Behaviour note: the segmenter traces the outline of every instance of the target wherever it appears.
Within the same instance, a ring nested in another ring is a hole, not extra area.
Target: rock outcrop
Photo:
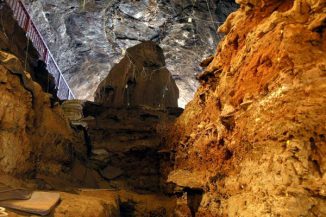
[[[167,110],[155,110],[148,108],[141,107],[127,108],[114,108],[88,102],[77,102],[69,104],[65,104],[63,108],[67,112],[73,111],[67,108],[76,108],[78,104],[83,108],[81,118],[77,118],[78,115],[69,115],[75,119],[72,123],[76,126],[82,126],[87,130],[88,151],[87,166],[95,171],[88,171],[94,177],[88,177],[91,181],[89,186],[105,188],[136,191],[137,192],[160,192],[160,159],[162,156],[160,152],[161,144],[160,132],[162,131],[162,127],[171,124],[181,113],[183,109],[175,108],[171,108]],[[79,172],[79,176],[83,177],[90,176],[85,173]],[[75,109],[75,113],[79,115],[78,109]]]
[[[197,77],[202,84],[195,96],[194,100],[190,102],[170,133],[171,158],[175,158],[169,172],[165,167],[166,179],[180,187],[175,190],[183,192],[184,203],[179,203],[178,212],[199,216],[326,216],[326,163],[325,158],[326,150],[325,129],[326,111],[326,24],[326,0],[297,0],[293,1],[263,0],[251,0],[247,1],[239,0],[241,7],[237,12],[231,14],[219,31],[228,34],[218,46],[214,57],[205,61],[202,65],[208,67]]]
[[[121,107],[130,107],[145,106],[153,108],[159,108],[164,109],[168,107],[178,107],[179,90],[174,81],[171,74],[166,67],[164,55],[162,50],[156,43],[148,41],[150,42],[144,42],[133,47],[127,49],[125,57],[116,65],[111,70],[107,78],[102,81],[95,93],[95,102],[112,107],[118,108]]]
[[[29,72],[29,74],[33,80],[40,84],[44,92],[47,92],[53,94],[53,97],[56,97],[56,93],[54,79],[52,75],[47,71],[45,65],[39,58],[38,52],[34,48],[32,43],[26,36],[25,32],[18,24],[13,16],[12,11],[8,5],[3,2],[0,6],[0,13],[1,17],[0,28],[0,50],[8,52],[16,56],[20,60],[24,70]]]
[[[72,161],[72,144],[74,140],[74,135],[61,109],[58,105],[51,102],[49,94],[43,92],[41,86],[31,80],[29,73],[25,71],[20,61],[11,54],[0,50],[0,144],[0,158],[1,172],[8,174],[33,177],[36,173],[57,174],[64,171],[64,165]]]
[[[35,21],[51,50],[70,86],[76,94],[76,98],[92,100],[97,86],[108,74],[114,64],[120,61],[123,51],[141,42],[150,40],[158,43],[165,51],[167,66],[175,78],[180,91],[179,105],[183,106],[191,100],[198,85],[195,79],[195,74],[201,71],[198,65],[202,58],[211,53],[221,36],[216,34],[216,29],[225,19],[230,12],[234,11],[237,7],[233,0],[208,1],[204,0],[193,1],[187,0],[158,1],[154,0],[149,1],[145,0],[137,1],[126,0],[122,1],[115,0],[111,1],[103,0],[85,0],[81,1],[73,0],[69,1],[59,0],[24,0]]]
[[[11,9],[4,2],[0,6],[0,14],[1,18],[0,27],[0,124],[0,164],[1,166],[0,173],[14,175],[18,177],[25,177],[34,178],[41,174],[53,175],[54,174],[65,174],[68,167],[72,164],[75,147],[79,145],[83,146],[85,142],[75,133],[74,133],[59,104],[56,100],[56,92],[53,78],[46,69],[44,63],[39,60],[39,56],[32,43],[27,38],[25,33],[19,26],[13,16]]]

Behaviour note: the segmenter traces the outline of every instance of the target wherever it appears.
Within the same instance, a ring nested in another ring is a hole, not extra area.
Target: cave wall
[[[60,174],[72,159],[73,151],[73,142],[77,141],[58,103],[51,102],[49,94],[43,92],[41,86],[32,80],[30,74],[25,70],[21,61],[15,56],[10,53],[0,51],[0,148],[0,173],[33,178],[37,173],[50,174]]]
[[[13,16],[11,9],[3,2],[0,6],[0,115],[0,175],[6,174],[21,177],[35,178],[39,174],[53,175],[64,174],[69,170],[74,158],[76,149],[83,150],[84,142],[82,136],[78,135],[79,133],[72,130],[57,100],[54,79],[45,68],[45,64],[39,60],[39,55],[32,43],[26,36],[25,32],[18,24]]]
[[[202,197],[196,210],[198,216],[326,216],[326,181],[326,163],[325,158],[326,150],[325,129],[326,112],[325,78],[326,68],[326,1],[308,0],[283,1],[271,0],[238,0],[241,9],[230,15],[219,31],[228,34],[219,44],[213,59],[207,60],[201,64],[208,67],[198,76],[201,86],[171,131],[168,144],[171,150],[170,157],[174,162],[170,167],[166,166],[162,168],[168,182],[176,185],[175,191],[183,192],[178,212],[191,214],[194,206],[187,206],[193,201],[189,189],[202,191]]]
[[[21,28],[13,17],[13,14],[9,6],[4,3],[2,3],[0,7],[0,16],[1,20],[0,25],[0,49],[9,52],[13,54],[21,60],[22,60],[24,67],[28,71],[32,72],[34,74],[33,68],[37,65],[37,61],[39,57],[37,52],[34,48],[31,42],[26,38],[26,34]]]
[[[1,18],[0,26],[0,50],[11,53],[16,56],[21,62],[24,70],[29,72],[29,74],[33,80],[40,84],[43,90],[44,91],[52,94],[55,99],[57,93],[53,76],[47,71],[46,66],[40,59],[39,55],[37,51],[33,46],[33,44],[26,36],[25,32],[18,24],[16,20],[13,16],[13,13],[11,9],[5,2],[0,5],[0,20]]]
[[[202,70],[197,66],[202,58],[211,53],[220,37],[216,32],[217,27],[223,22],[228,14],[237,8],[236,4],[231,0],[208,1],[204,0],[197,1],[183,0],[162,1],[150,0],[133,1],[129,0],[121,1],[115,0],[111,1],[103,0],[98,1],[90,0],[81,1],[45,0],[24,0],[35,21],[66,78],[78,98],[92,100],[97,86],[108,74],[110,70],[123,56],[126,49],[143,41],[151,40],[159,43],[165,53],[168,69],[173,74],[180,91],[179,105],[183,106],[191,99],[198,85],[194,75]]]

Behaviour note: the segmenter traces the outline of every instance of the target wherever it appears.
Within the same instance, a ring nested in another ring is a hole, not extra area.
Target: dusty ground
[[[60,190],[60,186],[58,184],[58,189],[50,192],[59,192],[61,199],[59,203],[52,212],[47,216],[60,217],[73,217],[77,216],[84,217],[105,217],[132,216],[147,217],[172,216],[176,206],[176,201],[174,197],[168,197],[161,194],[153,193],[141,194],[131,191],[126,190],[98,189],[76,188],[70,187],[69,190],[65,191]],[[22,187],[27,189],[34,190],[38,188],[38,180],[25,180],[17,179],[11,176],[5,175],[0,175],[0,181],[2,182],[11,183],[10,187]],[[9,217],[20,217],[27,216],[31,217],[36,215],[9,210]],[[74,185],[70,183],[70,186]]]

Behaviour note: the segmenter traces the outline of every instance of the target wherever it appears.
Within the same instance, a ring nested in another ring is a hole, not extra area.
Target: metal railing
[[[48,72],[52,74],[55,79],[55,83],[57,91],[57,96],[61,99],[74,99],[75,97],[73,93],[65,79],[62,74],[59,68],[50,51],[37,28],[36,27],[24,5],[20,0],[6,0],[7,3],[12,10],[15,18],[22,29],[26,32],[26,36],[32,41],[33,45],[38,52],[40,56],[41,60],[42,60],[46,63]]]

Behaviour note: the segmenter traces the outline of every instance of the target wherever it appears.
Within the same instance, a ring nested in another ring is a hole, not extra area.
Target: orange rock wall
[[[325,137],[326,129],[326,0],[320,0],[263,0],[237,0],[241,7],[237,12],[231,14],[219,31],[227,34],[224,39],[218,46],[214,58],[199,77],[201,83],[194,100],[187,105],[184,113],[178,120],[170,134],[169,145],[174,152],[174,163],[167,174],[167,179],[179,186],[201,188],[204,193],[196,216],[326,216],[326,141]],[[187,174],[192,174],[188,181]]]
[[[60,106],[51,104],[49,95],[43,92],[40,86],[29,78],[29,73],[25,72],[20,61],[14,56],[5,52],[1,52],[0,55],[0,148],[0,170],[2,173],[18,175],[26,175],[31,176],[37,172],[41,171],[45,173],[56,174],[60,172],[64,163],[68,163],[71,159],[72,149],[73,133],[67,121],[64,117]]]

